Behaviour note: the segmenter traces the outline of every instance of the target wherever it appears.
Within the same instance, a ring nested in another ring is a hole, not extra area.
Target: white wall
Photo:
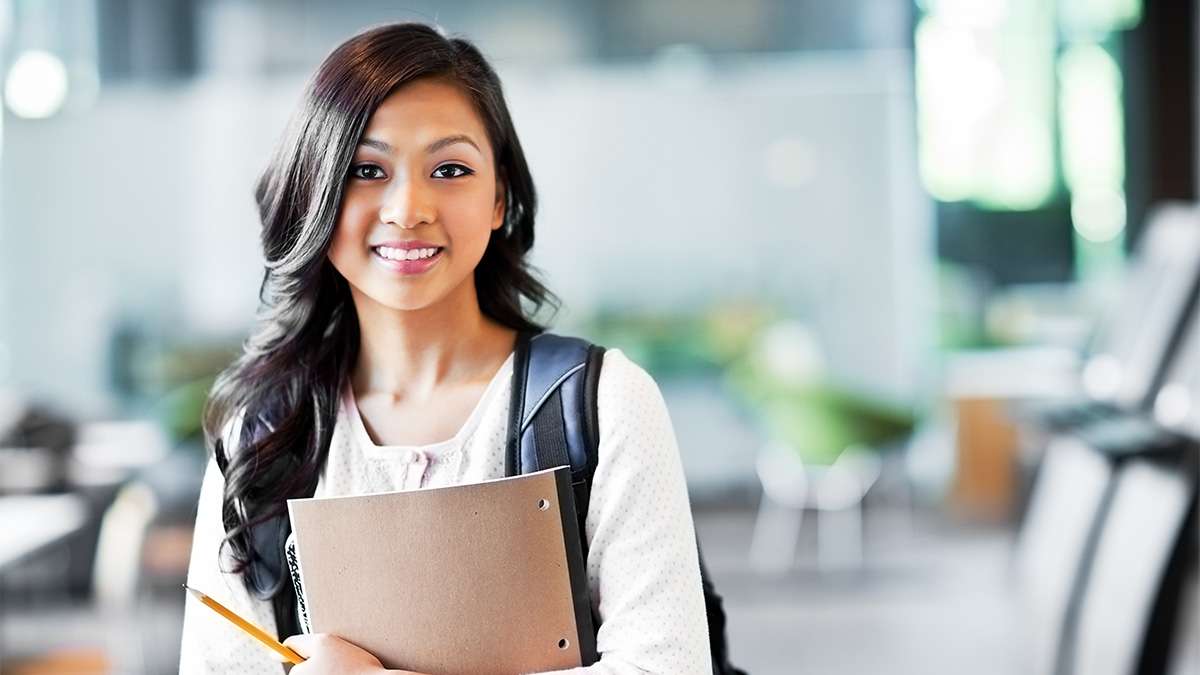
[[[534,260],[571,307],[606,305],[644,309],[700,307],[723,297],[778,300],[816,322],[834,372],[850,385],[892,397],[907,397],[922,383],[933,340],[933,264],[932,211],[917,182],[907,55],[890,53],[725,59],[718,69],[672,72],[632,67],[550,73],[509,73],[506,80],[513,113],[543,198]]]
[[[775,299],[815,319],[836,373],[850,384],[888,395],[905,396],[919,383],[932,341],[932,242],[930,209],[916,183],[907,56],[901,53],[726,58],[714,69],[684,57],[678,67],[502,68],[511,107],[542,199],[534,261],[568,305],[567,321],[598,305],[644,309],[700,307],[724,297]],[[0,339],[12,355],[8,379],[85,411],[105,411],[105,340],[116,316],[132,313],[166,332],[217,335],[244,332],[254,310],[261,271],[252,186],[302,89],[300,77],[272,81],[212,80],[171,89],[106,91],[93,110],[39,122],[7,120],[3,140],[3,199],[0,226]],[[783,151],[768,150],[783,138]]]
[[[201,84],[169,89],[107,91],[86,114],[66,114],[43,122],[6,118],[3,153],[3,191],[0,233],[0,301],[3,305],[0,339],[12,355],[7,378],[0,378],[87,414],[106,414],[111,403],[105,389],[107,338],[118,317],[140,318],[149,332],[199,337],[243,330],[254,309],[261,259],[252,195],[252,182],[288,112],[277,101],[295,97],[300,88]]]

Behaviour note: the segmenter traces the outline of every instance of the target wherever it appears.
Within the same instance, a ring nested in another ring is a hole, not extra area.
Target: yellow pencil
[[[276,640],[260,628],[250,623],[212,598],[197,590],[183,584],[184,588],[202,603],[209,607],[228,620],[292,663],[297,665],[306,659]]]

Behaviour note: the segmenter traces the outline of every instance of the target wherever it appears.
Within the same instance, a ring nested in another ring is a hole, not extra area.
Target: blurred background
[[[498,69],[542,199],[533,261],[565,303],[554,328],[622,349],[658,380],[673,416],[706,560],[727,607],[732,661],[752,673],[1200,673],[1196,500],[1200,429],[1200,211],[1197,206],[1197,6],[1193,0],[464,0],[450,4],[415,0],[0,0],[0,673],[174,673],[192,528],[205,452],[198,419],[208,389],[249,332],[263,267],[251,190],[308,76],[332,47],[368,25],[399,20],[427,21],[474,40]]]

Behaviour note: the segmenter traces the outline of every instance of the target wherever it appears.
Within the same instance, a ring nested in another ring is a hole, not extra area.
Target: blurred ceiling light
[[[980,201],[990,206],[1011,209],[1034,208],[1045,201],[1055,180],[1053,158],[1053,130],[1048,120],[1035,115],[1017,112],[1001,122],[990,148],[991,156],[985,175],[990,185],[988,192],[980,196]]]
[[[1094,43],[1070,46],[1062,54],[1059,65],[1061,117],[1062,121],[1064,178],[1072,191],[1083,185],[1101,183],[1118,188],[1124,184],[1123,118],[1121,98],[1122,78],[1117,64],[1105,49]]]
[[[59,111],[65,102],[68,89],[67,71],[61,59],[49,52],[38,50],[30,50],[19,55],[9,70],[4,89],[5,102],[12,112],[20,117],[35,119],[50,117]]]
[[[915,33],[916,61],[915,71],[918,114],[919,166],[922,182],[931,195],[941,201],[970,200],[984,207],[1013,210],[1035,208],[1048,201],[1055,188],[1055,158],[1053,136],[1053,13],[1037,0],[1012,0],[988,3],[981,0],[928,0],[922,4],[928,12],[919,20]]]
[[[1104,187],[1077,190],[1072,194],[1071,205],[1071,216],[1074,228],[1080,236],[1091,242],[1100,243],[1111,241],[1123,232],[1126,224],[1126,206],[1124,198],[1120,191]]]
[[[1123,81],[1120,69],[1112,55],[1101,44],[1078,42],[1066,47],[1061,54],[1058,65],[1059,87],[1059,107],[1063,176],[1071,201],[1071,219],[1076,235],[1075,272],[1080,279],[1097,278],[1119,273],[1124,264],[1124,235],[1127,216],[1124,189],[1126,171],[1122,93]]]
[[[972,187],[975,130],[1002,93],[1002,84],[996,76],[996,68],[980,54],[970,33],[958,31],[935,16],[922,18],[916,29],[916,81],[921,137],[921,170],[927,189],[941,201],[957,201],[969,197]]]
[[[808,183],[815,177],[817,165],[814,151],[811,144],[800,138],[788,137],[774,140],[766,147],[765,158],[767,169],[767,180],[773,185],[784,188],[798,188]]]

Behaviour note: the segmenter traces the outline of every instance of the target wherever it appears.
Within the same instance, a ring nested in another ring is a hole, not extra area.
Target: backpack
[[[505,476],[513,476],[569,464],[584,561],[587,557],[585,521],[588,511],[591,483],[598,462],[599,436],[597,396],[600,369],[605,349],[581,339],[545,333],[521,333],[514,352],[512,390],[505,453]],[[257,555],[247,574],[252,594],[262,600],[271,599],[280,639],[301,632],[297,612],[297,597],[284,558],[284,546],[291,529],[287,518],[282,516],[251,527],[251,540]],[[746,675],[729,662],[723,602],[710,580],[697,540],[697,547],[709,634],[713,675]],[[585,666],[596,662],[595,629],[599,624],[593,608],[591,630],[580,625],[580,648]]]

